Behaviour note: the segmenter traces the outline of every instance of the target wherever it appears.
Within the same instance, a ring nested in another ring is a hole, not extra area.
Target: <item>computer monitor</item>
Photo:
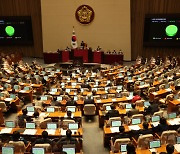
[[[141,83],[140,81],[140,84],[141,86],[145,84],[146,83],[142,81]]]
[[[14,147],[6,146],[7,147],[2,147],[2,154],[14,154]]]
[[[176,101],[179,97],[179,95],[177,93],[175,96],[174,94],[174,98]]]
[[[156,115],[158,116],[152,116],[151,119],[152,122],[156,122],[160,121],[160,116]]]
[[[35,129],[35,123],[33,122],[26,122],[26,129]]]
[[[74,82],[70,85],[75,86],[78,84]]]
[[[57,96],[57,101],[62,101],[62,96]]]
[[[10,98],[15,99],[16,97],[16,95],[14,94],[10,94]]]
[[[15,122],[13,121],[5,121],[5,127],[10,128],[15,128]]]
[[[160,140],[153,140],[155,141],[150,141],[149,143],[149,147],[150,149],[154,148],[158,148],[162,145],[161,144]]]
[[[149,107],[150,105],[149,101],[145,101],[144,103],[144,107]]]
[[[56,88],[52,88],[51,91],[54,92],[58,92],[58,89]]]
[[[55,123],[47,123],[47,129],[57,129],[57,124]]]
[[[126,104],[125,108],[126,106],[126,109],[131,109],[132,108],[132,104]]]
[[[40,147],[33,147],[32,149],[32,153],[35,154],[45,154],[45,149]]]
[[[127,144],[121,144],[120,147],[120,152],[127,152]]]
[[[132,121],[132,125],[136,125],[141,123],[141,119],[139,118],[133,118]]]
[[[78,100],[78,96],[74,96],[74,101],[77,101]]]
[[[105,108],[106,112],[107,111],[111,110],[111,106],[110,105],[106,105]]]
[[[24,87],[23,91],[24,90],[27,90],[25,91],[30,90],[30,87]]]
[[[67,111],[76,112],[76,106],[67,106]]]
[[[118,90],[122,90],[123,85],[122,87],[122,85],[118,85],[117,88]]]
[[[19,89],[19,85],[14,85],[14,89],[16,90]]]
[[[68,129],[72,130],[76,130],[80,127],[78,127],[78,123],[69,123],[68,125]]]
[[[48,80],[48,76],[44,76],[44,79],[47,80]]]
[[[167,89],[171,86],[168,84],[167,84],[165,85],[165,89]]]
[[[64,90],[68,93],[70,92],[70,89],[68,89]]]
[[[168,116],[169,119],[173,119],[177,117],[177,115],[174,111],[173,113],[169,113]]]
[[[44,101],[45,101],[49,98],[46,96],[41,96],[41,100]]]
[[[75,153],[75,148],[63,148],[62,151],[67,153],[68,154],[75,154],[76,152]]]
[[[111,126],[113,127],[117,127],[121,126],[121,121],[119,120],[115,120],[111,121]]]
[[[131,80],[133,78],[129,76],[128,79],[129,80]]]
[[[51,113],[55,112],[55,108],[53,107],[48,107],[46,108],[47,112]]]
[[[27,111],[30,112],[34,112],[35,110],[34,106],[27,106]]]
[[[177,136],[176,139],[176,143],[179,144],[180,144],[180,136]]]

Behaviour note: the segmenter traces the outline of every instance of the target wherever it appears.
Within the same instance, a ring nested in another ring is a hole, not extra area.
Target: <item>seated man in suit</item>
[[[86,96],[88,97],[88,98],[84,100],[84,105],[87,104],[95,104],[94,101],[94,99],[91,99],[91,95]]]
[[[163,133],[161,132],[166,131],[170,128],[169,127],[167,123],[167,120],[163,117],[160,118],[160,124],[159,122],[158,126],[154,127],[152,125],[153,131],[154,132],[158,132]]]
[[[52,145],[52,141],[48,138],[48,132],[47,131],[43,131],[42,134],[42,138],[36,140],[33,145],[38,144],[48,144]]]
[[[159,111],[159,109],[158,102],[154,101],[156,102],[153,101],[150,101],[150,106],[149,107],[145,109],[145,113],[148,114],[149,114],[153,115],[154,113]]]
[[[152,134],[152,129],[148,129],[149,125],[148,122],[144,122],[143,125],[143,129],[140,129],[138,132],[139,135],[142,135],[140,134],[144,135],[148,134]]]
[[[113,145],[116,139],[126,138],[130,138],[131,137],[129,133],[125,133],[125,129],[124,126],[120,126],[119,129],[119,134],[118,134],[112,138],[113,143]]]
[[[135,147],[132,143],[128,143],[126,149],[127,147],[127,154],[136,154],[136,148]]]
[[[174,145],[170,144],[166,145],[166,151],[168,152],[162,152],[159,154],[173,154],[174,152]]]
[[[139,111],[140,110],[136,109],[136,104],[132,104],[132,109],[127,112],[129,113],[127,113],[130,118],[131,116],[139,113]]]
[[[20,132],[16,131],[14,131],[12,135],[12,140],[9,140],[14,142],[19,141],[23,141],[26,146],[28,143],[24,138],[20,136]]]
[[[115,107],[112,103],[111,107],[111,111],[110,109],[106,115],[107,120],[108,119],[112,117],[118,117],[119,115],[119,111],[114,109],[116,108]]]

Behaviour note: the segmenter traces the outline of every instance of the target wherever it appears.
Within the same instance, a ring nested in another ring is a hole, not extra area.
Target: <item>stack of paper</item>
[[[97,103],[101,103],[101,100],[97,100]]]
[[[137,125],[130,125],[132,126],[128,126],[130,130],[140,130],[140,127]]]
[[[168,120],[169,124],[172,125],[179,125],[180,123],[180,118],[176,118],[174,119]]]
[[[175,144],[174,146],[177,152],[179,153],[180,151],[180,144]]]
[[[119,127],[112,127],[110,128],[112,133],[119,132]]]
[[[171,91],[173,90],[171,88],[167,88],[169,89],[165,89],[170,92]]]
[[[12,129],[13,128],[3,128],[0,132],[0,134],[7,134],[11,133]]]
[[[23,134],[28,135],[35,135],[37,131],[36,129],[25,129],[25,132],[24,130]]]
[[[154,127],[158,126],[159,122],[153,122],[151,123]]]
[[[148,150],[152,153],[155,152],[156,153],[157,152],[155,148],[151,149]]]
[[[12,101],[14,99],[12,98],[5,98],[4,100],[8,102]]]
[[[151,93],[154,95],[155,95],[159,94],[156,92]]]
[[[61,135],[66,135],[66,131],[68,130],[63,130],[61,127]]]
[[[55,135],[56,130],[52,129],[46,129],[46,131],[47,131],[49,135]]]
[[[33,116],[34,112],[28,112],[27,115],[29,116]]]

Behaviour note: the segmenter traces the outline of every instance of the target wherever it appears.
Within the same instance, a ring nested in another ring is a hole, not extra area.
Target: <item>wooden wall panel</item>
[[[43,50],[42,37],[42,32],[41,13],[41,4],[40,0],[0,0],[0,16],[31,16],[32,20],[33,36],[34,41],[34,45],[30,46],[9,46],[11,47],[4,46],[0,46],[0,51],[11,52],[19,52],[23,54],[23,56],[38,57],[42,57]]]
[[[147,47],[143,47],[143,38],[144,24],[144,20],[145,14],[158,14],[163,13],[161,14],[174,13],[180,13],[180,0],[131,0],[131,40],[132,60],[135,60],[138,55],[146,57],[156,56],[159,55],[164,57],[165,56],[170,55],[175,56],[179,56],[180,58],[180,48],[163,48]]]

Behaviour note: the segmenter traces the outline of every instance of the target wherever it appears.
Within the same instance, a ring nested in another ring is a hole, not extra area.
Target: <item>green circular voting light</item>
[[[178,29],[176,25],[169,25],[168,27],[167,25],[165,32],[166,30],[166,35],[169,36],[175,36],[177,33]]]
[[[13,36],[15,32],[15,29],[11,26],[7,26],[5,29],[7,35],[9,36]]]

